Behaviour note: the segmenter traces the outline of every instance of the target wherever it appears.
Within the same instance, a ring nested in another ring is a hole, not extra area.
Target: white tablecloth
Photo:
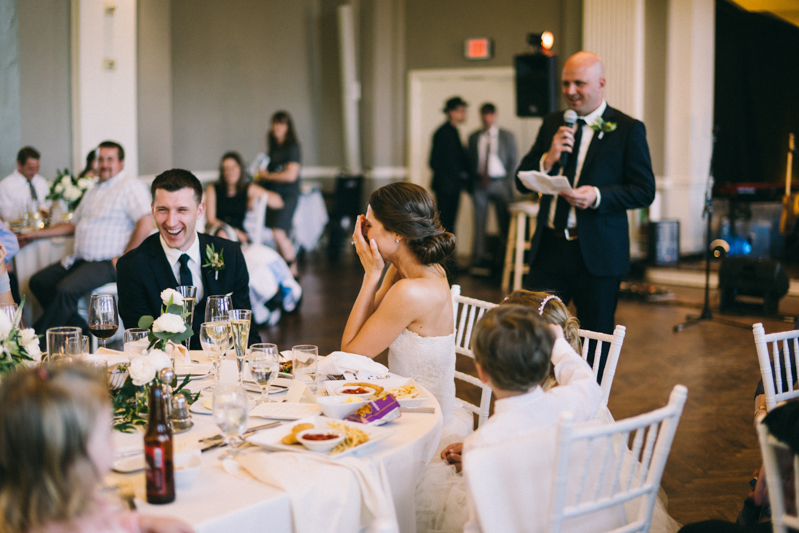
[[[223,452],[224,448],[204,453],[199,475],[192,487],[184,490],[178,489],[176,501],[166,505],[152,505],[137,501],[138,510],[143,513],[178,517],[192,524],[198,533],[253,532],[292,532],[291,502],[288,495],[270,487],[244,474],[231,474],[225,471],[218,458]],[[381,427],[397,431],[393,435],[356,455],[366,461],[381,461],[387,473],[401,532],[415,532],[415,511],[414,494],[416,483],[423,468],[432,457],[440,439],[442,420],[438,404],[432,396],[425,405],[436,406],[436,414],[403,413],[400,418]],[[192,414],[196,426],[186,433],[175,435],[175,448],[192,446],[198,439],[219,433],[210,415]],[[131,474],[112,474],[113,481],[131,483],[138,499],[145,499],[145,482],[143,472]],[[115,433],[116,447],[134,445],[142,441],[141,434],[127,434]],[[269,421],[259,418],[254,418],[249,421],[250,426],[260,425]],[[222,382],[236,378],[232,375],[223,374]],[[192,359],[199,359],[197,352],[192,352]],[[331,485],[329,490],[335,491],[337,486]]]
[[[41,314],[41,308],[29,289],[30,278],[38,271],[62,259],[73,252],[74,240],[73,236],[66,236],[35,240],[21,249],[13,258],[14,268],[17,276],[20,292],[26,296],[23,319],[26,325],[33,325],[33,320]]]

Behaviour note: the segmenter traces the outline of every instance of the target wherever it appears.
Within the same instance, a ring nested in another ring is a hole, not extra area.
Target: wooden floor
[[[664,405],[673,386],[679,383],[688,387],[689,395],[662,482],[669,499],[669,513],[682,524],[710,518],[734,520],[748,491],[748,482],[761,461],[753,425],[753,393],[760,376],[751,328],[754,323],[763,322],[767,333],[791,329],[792,323],[752,316],[725,317],[745,326],[740,328],[705,321],[676,334],[672,328],[701,307],[703,291],[672,287],[679,301],[666,304],[653,304],[621,301],[616,316],[617,322],[628,328],[608,406],[617,420],[638,414]],[[320,355],[339,349],[340,337],[361,283],[363,271],[353,256],[344,257],[336,264],[330,264],[322,254],[313,253],[300,262],[304,297],[299,312],[284,317],[277,326],[260,331],[263,340],[276,343],[283,349],[302,343],[318,344]],[[462,274],[455,281],[462,285],[464,295],[496,302],[501,299],[499,284]],[[799,298],[784,298],[779,311],[786,314],[799,314]],[[713,309],[717,309],[718,297],[711,294]],[[459,368],[469,369],[471,363],[459,361]]]

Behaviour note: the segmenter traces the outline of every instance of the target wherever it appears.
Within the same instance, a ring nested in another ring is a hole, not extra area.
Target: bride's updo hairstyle
[[[455,248],[456,238],[452,233],[446,232],[441,224],[432,199],[428,192],[421,186],[406,182],[398,182],[387,185],[376,190],[371,194],[369,203],[376,218],[382,223],[386,230],[396,233],[406,239],[410,249],[424,265],[441,263],[451,256]]]

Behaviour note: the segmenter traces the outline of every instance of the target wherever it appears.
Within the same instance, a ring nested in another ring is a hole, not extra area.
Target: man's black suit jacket
[[[463,189],[468,188],[470,184],[468,171],[469,167],[467,154],[461,141],[458,129],[449,122],[445,122],[434,134],[432,144],[429,165],[433,172],[431,187],[437,194],[451,195],[459,193]]]
[[[595,276],[620,276],[628,272],[630,263],[628,225],[626,210],[645,207],[651,204],[655,195],[655,184],[644,123],[608,106],[602,116],[605,121],[618,124],[615,131],[605,133],[600,140],[599,133],[595,131],[587,152],[577,186],[589,185],[597,187],[602,195],[598,209],[575,209],[579,234],[578,240],[585,264],[590,273]],[[554,134],[563,123],[562,112],[556,112],[546,116],[538,134],[536,142],[520,164],[519,170],[540,170],[540,158],[549,150]],[[528,263],[533,264],[536,256],[542,233],[547,226],[552,195],[542,197]],[[517,187],[522,193],[529,191],[516,176]],[[560,164],[555,164],[549,173],[554,176],[560,172]]]
[[[117,283],[119,303],[119,314],[126,327],[138,327],[138,321],[142,316],[149,315],[157,318],[160,314],[162,305],[160,293],[167,288],[175,288],[179,285],[169,264],[160,242],[159,232],[149,237],[138,247],[122,256],[117,262]],[[204,298],[196,304],[192,327],[194,334],[191,341],[191,349],[201,349],[199,338],[199,329],[204,320],[207,296],[231,294],[233,309],[252,309],[249,294],[249,276],[246,264],[239,244],[228,240],[204,234],[199,234],[201,258],[205,258],[206,247],[212,243],[216,252],[224,251],[223,256],[225,267],[215,280],[215,272],[209,267],[202,267]],[[250,345],[261,340],[253,324],[248,341]]]

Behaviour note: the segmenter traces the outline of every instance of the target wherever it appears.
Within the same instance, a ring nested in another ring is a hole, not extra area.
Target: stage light
[[[545,31],[541,36],[541,47],[546,51],[550,51],[554,43],[554,36],[550,31]]]
[[[549,31],[546,31],[542,33],[529,33],[527,36],[527,43],[534,48],[534,53],[542,53],[549,56],[551,54],[550,50],[554,44],[554,37],[553,33]]]

